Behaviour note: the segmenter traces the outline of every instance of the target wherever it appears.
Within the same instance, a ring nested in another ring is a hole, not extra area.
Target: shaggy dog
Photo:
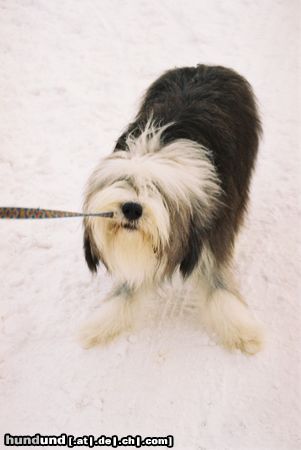
[[[96,318],[82,330],[82,339],[85,346],[108,342],[122,331],[131,328],[140,298],[177,272],[185,279],[190,279],[200,296],[200,320],[221,345],[229,349],[238,349],[251,355],[260,350],[262,343],[262,330],[250,313],[231,276],[231,263],[235,238],[242,223],[247,206],[250,181],[256,158],[261,127],[251,86],[243,77],[230,69],[218,66],[199,65],[167,71],[149,87],[135,119],[118,139],[113,153],[101,161],[88,181],[84,206],[84,212],[114,211],[113,219],[84,218],[84,245],[86,261],[91,271],[95,273],[100,262],[115,276],[115,284]]]

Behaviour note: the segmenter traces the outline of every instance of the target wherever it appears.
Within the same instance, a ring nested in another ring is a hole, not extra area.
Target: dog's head
[[[109,271],[130,284],[138,285],[144,282],[172,275],[178,266],[185,277],[190,273],[197,263],[201,249],[202,233],[212,218],[220,190],[218,180],[213,166],[208,157],[207,151],[197,143],[187,140],[177,140],[165,145],[161,143],[161,135],[166,127],[158,129],[149,124],[137,139],[130,135],[127,139],[127,151],[117,151],[102,160],[90,178],[88,184],[84,207],[84,212],[95,212],[114,211],[114,217],[109,219],[91,217],[84,219],[84,244],[86,260],[90,269],[96,272],[99,261],[102,261]]]

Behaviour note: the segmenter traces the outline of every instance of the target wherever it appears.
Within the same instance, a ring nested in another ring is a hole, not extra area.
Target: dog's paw
[[[254,321],[253,323],[241,324],[236,327],[229,329],[221,343],[224,347],[232,351],[237,349],[244,353],[248,355],[254,355],[263,349],[264,343],[264,335],[262,327]]]
[[[119,335],[118,330],[111,329],[104,327],[99,323],[88,323],[83,326],[80,330],[78,337],[80,343],[83,348],[88,349],[94,346],[99,345],[106,345]]]

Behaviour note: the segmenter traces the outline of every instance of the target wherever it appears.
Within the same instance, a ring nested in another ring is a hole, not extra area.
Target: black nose
[[[123,204],[121,209],[125,217],[129,220],[136,220],[140,218],[143,210],[141,205],[137,203],[133,202],[127,202]]]

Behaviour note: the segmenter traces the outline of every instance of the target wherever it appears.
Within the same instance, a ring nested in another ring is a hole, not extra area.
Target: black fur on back
[[[242,221],[247,204],[250,179],[256,158],[261,127],[254,96],[250,84],[241,76],[231,69],[219,66],[197,65],[199,66],[169,70],[153,83],[147,91],[140,109],[134,121],[118,139],[115,150],[127,150],[126,139],[129,133],[138,136],[151,116],[155,123],[162,126],[173,121],[173,124],[162,133],[162,143],[165,144],[178,139],[189,139],[199,143],[208,149],[220,180],[223,193],[222,202],[217,215],[205,231],[197,223],[191,222],[191,232],[187,252],[180,267],[184,276],[190,274],[198,261],[203,242],[206,241],[213,253],[218,264],[225,264],[231,256],[235,235]]]

